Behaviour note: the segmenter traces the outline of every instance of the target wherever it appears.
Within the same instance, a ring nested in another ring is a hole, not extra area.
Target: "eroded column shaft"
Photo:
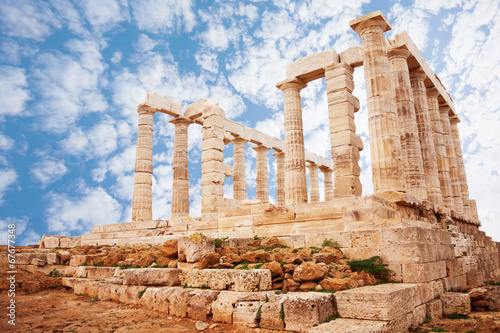
[[[357,25],[355,30],[361,37],[368,111],[369,138],[374,188],[374,192],[394,191],[405,192],[404,165],[399,132],[396,105],[394,97],[394,91],[391,80],[391,75],[387,53],[387,43],[383,33],[388,27],[387,21],[380,19],[370,18]]]
[[[179,117],[169,121],[175,125],[174,147],[172,168],[173,168],[172,204],[171,209],[171,214],[172,218],[183,217],[189,217],[189,181],[188,158],[188,128],[190,121]]]
[[[359,178],[361,170],[358,163],[363,145],[362,141],[356,134],[356,127],[354,121],[354,115],[359,109],[359,102],[356,97],[351,94],[354,88],[353,73],[354,69],[346,64],[343,63],[325,67],[325,74],[328,104],[331,152],[335,182],[334,183],[333,196],[336,198],[362,196],[362,187]]]
[[[259,145],[252,147],[256,152],[256,169],[257,173],[256,184],[256,199],[260,200],[264,203],[269,203],[269,183],[267,153],[269,148]]]
[[[449,115],[450,106],[444,106],[439,108],[440,112],[443,131],[443,136],[449,163],[450,176],[452,188],[453,200],[454,204],[453,209],[459,213],[464,213],[464,210],[461,196],[462,192],[461,186],[461,182],[458,169],[457,160],[455,153],[453,138],[452,136]]]
[[[318,171],[319,167],[315,164],[308,164],[307,167],[309,171],[309,184],[310,202],[318,202],[320,198],[319,187],[319,182]]]
[[[451,131],[453,140],[455,155],[457,159],[457,163],[460,181],[461,189],[461,193],[464,210],[464,213],[468,216],[472,216],[469,194],[467,179],[466,174],[463,157],[461,144],[458,127],[458,118],[450,118]]]
[[[324,195],[325,201],[330,201],[334,198],[333,181],[333,172],[331,169],[324,167],[320,168],[320,169],[323,174],[324,178]]]
[[[439,110],[439,103],[438,98],[439,94],[435,88],[427,89],[427,99],[429,112],[433,134],[435,149],[435,153],[437,164],[440,187],[443,203],[448,208],[453,209],[454,205],[450,175],[450,171],[449,158],[446,149],[443,134],[443,128],[441,120],[441,116]]]
[[[276,200],[278,206],[285,206],[285,154],[282,152],[276,152],[272,154],[276,157]]]
[[[132,221],[147,221],[152,219],[152,183],[153,161],[153,116],[157,112],[153,109],[143,107],[138,109],[139,116],[138,125],[138,132],[136,154],[134,184],[132,206]]]
[[[425,174],[426,186],[428,199],[439,205],[443,205],[443,202],[440,187],[434,140],[428,105],[427,102],[426,90],[424,82],[426,75],[421,69],[410,73],[411,84],[414,97],[415,109],[423,163]]]
[[[306,84],[296,78],[295,80],[287,81],[278,84],[278,88],[284,92],[284,106],[285,152],[285,203],[288,205],[294,204],[307,203],[308,199],[307,192],[307,183],[305,165],[305,157],[302,112],[300,90],[304,88]]]
[[[233,161],[233,198],[240,201],[247,199],[247,188],[246,184],[245,161],[245,148],[246,140],[240,138],[236,138],[232,140],[233,146],[233,154],[234,152]]]
[[[422,199],[427,199],[427,193],[419,138],[415,112],[414,100],[411,85],[407,59],[410,54],[408,50],[400,48],[393,48],[388,51],[393,85],[395,89],[395,95],[399,125],[399,130],[400,138],[404,160],[406,191],[407,192]]]

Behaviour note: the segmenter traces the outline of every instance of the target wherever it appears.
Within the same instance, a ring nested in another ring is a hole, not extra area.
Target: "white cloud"
[[[14,140],[13,140],[10,138],[1,133],[0,134],[0,150],[2,150],[6,151],[12,149],[14,145]]]
[[[34,74],[38,92],[41,96],[40,101],[35,105],[40,117],[40,125],[43,130],[53,132],[64,132],[84,114],[102,111],[107,108],[107,103],[100,89],[105,82],[102,75],[107,66],[102,61],[98,43],[88,40],[71,40],[65,45],[74,55],[65,54],[58,52],[45,52],[39,55],[35,63],[37,67]]]
[[[428,41],[428,35],[430,30],[429,15],[424,11],[418,8],[405,7],[400,3],[396,3],[392,7],[388,17],[389,21],[391,21],[392,29],[392,35],[399,33],[403,31],[407,31],[419,49],[421,51],[426,49]]]
[[[42,187],[45,187],[50,184],[60,179],[67,173],[67,169],[63,161],[54,158],[50,156],[45,156],[41,161],[34,163],[30,170],[31,173],[35,181],[41,184]]]
[[[137,41],[134,45],[134,49],[138,52],[148,52],[152,50],[156,47],[157,43],[148,36],[145,34],[140,34]]]
[[[117,0],[108,0],[104,1],[98,0],[87,0],[79,3],[83,8],[84,13],[87,19],[91,25],[98,30],[108,30],[112,28],[120,22],[124,20],[127,16],[126,8],[121,7]]]
[[[8,217],[0,219],[0,244],[8,244],[9,237],[9,230],[14,230],[15,239],[10,238],[11,241],[15,241],[14,245],[21,245],[36,244],[41,238],[33,229],[29,228],[29,219],[26,217],[19,218]],[[15,228],[9,228],[9,225],[15,225]],[[10,243],[11,245],[14,243]]]
[[[192,10],[193,4],[192,0],[137,0],[130,3],[132,15],[139,29],[149,31],[155,33],[171,33],[183,29],[188,32],[191,31],[196,23],[196,17]]]
[[[114,64],[119,64],[122,58],[122,52],[118,51],[116,51],[115,53],[114,51],[112,58],[109,60]]]
[[[46,196],[47,206],[45,214],[49,232],[66,235],[73,233],[78,234],[89,233],[92,226],[106,224],[119,223],[122,213],[121,205],[101,187],[95,188],[84,188],[79,191],[78,196],[70,196],[66,194],[50,193]]]
[[[0,20],[3,26],[2,33],[8,36],[27,38],[42,41],[51,33],[54,28],[61,28],[61,23],[51,10],[49,6],[43,2],[26,0],[5,0],[0,3]]]
[[[20,115],[25,110],[26,104],[30,98],[28,89],[28,86],[24,69],[8,66],[0,66],[0,105],[3,105],[0,109],[0,118],[9,115]]]
[[[11,169],[0,169],[0,204],[1,206],[4,202],[4,201],[3,197],[5,193],[9,188],[9,187],[17,181],[17,174],[15,170]]]

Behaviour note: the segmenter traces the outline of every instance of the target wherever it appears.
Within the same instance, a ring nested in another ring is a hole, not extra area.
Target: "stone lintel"
[[[146,102],[142,103],[156,109],[157,112],[165,113],[172,116],[177,116],[182,115],[181,103],[166,96],[163,96],[155,92],[148,92],[147,95]]]
[[[437,97],[441,95],[439,91],[436,87],[429,87],[431,88],[426,88],[426,93],[427,97]]]
[[[370,13],[352,20],[349,23],[351,28],[359,34],[361,30],[365,27],[368,22],[373,25],[377,25],[382,27],[383,33],[392,29],[390,24],[381,11],[377,9],[377,11]]]
[[[340,53],[339,58],[340,56],[340,61],[341,63],[345,63],[349,65],[354,68],[359,67],[363,65],[363,60],[362,49],[360,45],[358,45],[350,48]]]
[[[324,68],[328,66],[339,62],[339,57],[335,50],[328,50],[312,54],[307,56],[299,59],[292,63],[287,66],[287,77],[296,77],[302,80],[307,83],[308,82],[324,77]]]

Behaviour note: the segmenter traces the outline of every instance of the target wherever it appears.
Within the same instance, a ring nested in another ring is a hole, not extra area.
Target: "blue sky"
[[[286,65],[308,54],[331,49],[342,51],[361,42],[349,26],[348,21],[380,8],[394,27],[385,37],[406,30],[452,96],[462,122],[459,126],[471,198],[477,199],[483,230],[500,242],[500,135],[500,14],[498,0],[336,1],[285,1],[94,0],[72,1],[1,0],[0,8],[0,244],[5,242],[8,223],[16,223],[19,244],[35,243],[43,234],[78,235],[89,232],[92,225],[130,221],[137,122],[136,105],[144,101],[147,91],[154,91],[180,101],[183,107],[201,98],[217,99],[229,118],[283,139],[283,95],[274,85],[285,78]],[[168,123],[169,117],[159,113],[155,116],[153,214],[156,219],[169,219],[172,177],[173,125]],[[324,80],[317,80],[302,91],[306,149],[329,157],[328,117]],[[364,195],[372,193],[363,72],[362,67],[354,72],[357,95],[362,107],[356,116],[357,131],[366,144],[360,161]],[[200,126],[192,125],[189,130],[191,216],[200,216]],[[247,144],[247,178],[249,197],[255,197],[255,152]],[[269,154],[271,194],[274,198],[274,158]],[[227,163],[232,163],[232,148],[229,144],[225,154]],[[233,197],[229,180],[225,186],[227,197]]]

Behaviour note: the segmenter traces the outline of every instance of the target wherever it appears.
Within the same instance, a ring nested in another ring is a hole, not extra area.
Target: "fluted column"
[[[457,159],[457,163],[460,181],[461,188],[461,192],[462,200],[464,208],[464,213],[468,216],[472,216],[470,202],[466,173],[463,159],[462,148],[458,129],[457,125],[459,121],[458,117],[451,117],[450,120],[451,129],[454,146],[455,155]]]
[[[285,206],[285,155],[282,151],[278,151],[272,154],[276,157],[276,164],[277,168],[276,173],[276,200],[278,206]]]
[[[331,152],[335,180],[334,184],[333,195],[336,198],[361,196],[362,192],[362,186],[359,178],[361,171],[358,163],[363,145],[361,138],[356,135],[356,128],[354,120],[354,115],[359,109],[359,102],[356,97],[351,94],[354,88],[353,74],[354,69],[345,63],[341,63],[325,67],[325,75],[328,105]]]
[[[135,166],[134,184],[132,206],[132,221],[146,221],[152,219],[152,183],[153,161],[153,117],[157,110],[151,108],[140,106],[138,109],[139,116],[138,123],[138,131]]]
[[[351,21],[351,26],[361,38],[368,110],[369,137],[374,188],[374,192],[394,191],[405,192],[404,165],[399,132],[396,106],[389,63],[387,55],[387,41],[382,33],[391,29],[387,20],[379,11]]]
[[[389,49],[388,53],[392,79],[395,90],[395,94],[399,126],[399,130],[400,138],[404,160],[406,188],[407,192],[422,199],[427,199],[427,193],[420,144],[416,119],[413,93],[411,87],[409,70],[407,60],[411,53],[407,49],[400,47]]]
[[[326,201],[330,201],[334,198],[333,179],[333,172],[330,168],[324,167],[320,167],[320,171],[323,173],[324,181],[324,200]]]
[[[472,199],[470,199],[471,213],[471,214],[474,219],[479,220],[478,210],[477,207],[476,200]]]
[[[440,95],[436,88],[429,88],[427,91],[427,99],[429,112],[433,134],[438,171],[441,193],[444,205],[451,209],[454,207],[454,201],[452,191],[452,186],[450,176],[450,171],[449,158],[446,149],[443,134],[443,128],[441,120],[441,116],[439,110],[439,105],[438,96]]]
[[[410,78],[414,99],[416,116],[424,169],[425,175],[427,194],[429,200],[439,205],[443,205],[442,195],[441,194],[436,155],[434,140],[428,105],[427,101],[426,90],[424,82],[426,75],[424,71],[420,68],[410,73]]]
[[[252,147],[256,152],[256,167],[257,171],[256,188],[256,199],[260,200],[264,203],[269,203],[269,186],[268,173],[267,152],[270,149],[261,145],[257,145]]]
[[[285,202],[287,205],[294,204],[307,203],[308,199],[307,192],[307,183],[305,165],[304,137],[303,132],[302,111],[300,93],[301,89],[306,88],[306,83],[296,78],[283,81],[277,84],[277,87],[284,92],[285,158]]]
[[[169,121],[175,125],[174,144],[172,168],[173,168],[173,176],[172,197],[171,214],[172,218],[183,217],[189,217],[189,181],[188,158],[188,127],[192,121],[181,117],[177,117]]]
[[[319,184],[318,171],[319,167],[315,164],[309,163],[307,167],[309,171],[309,176],[310,202],[318,202],[320,198],[319,191]]]
[[[240,201],[247,199],[246,174],[245,173],[245,148],[246,140],[238,137],[232,140],[233,146],[233,198]]]
[[[461,183],[458,169],[457,160],[455,153],[454,144],[451,129],[449,114],[450,106],[441,106],[439,109],[441,115],[441,119],[443,130],[443,136],[449,163],[450,176],[452,188],[454,207],[453,209],[459,213],[464,213],[464,210],[461,195],[462,192],[461,187]]]

